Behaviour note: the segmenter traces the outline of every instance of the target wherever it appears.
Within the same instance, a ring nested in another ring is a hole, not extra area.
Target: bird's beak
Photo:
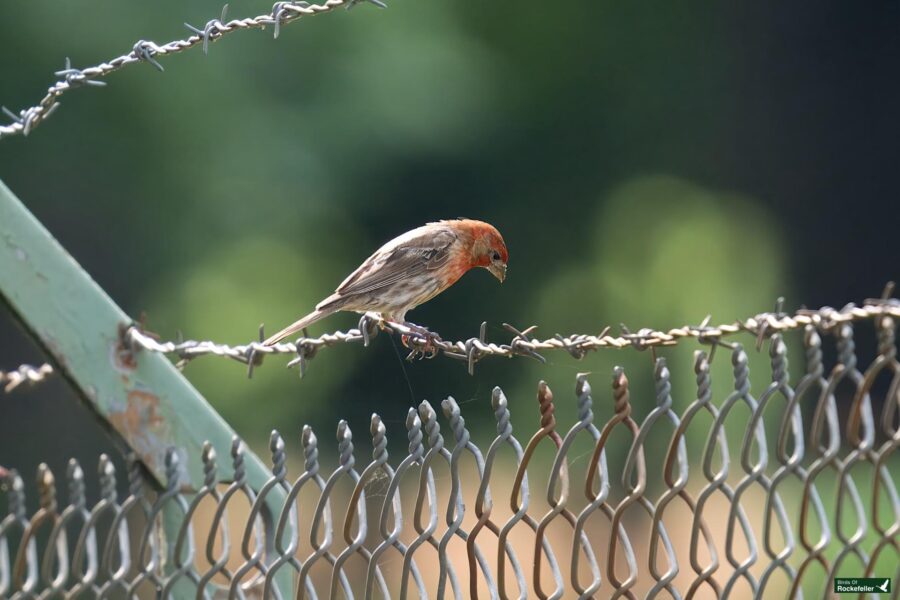
[[[507,265],[500,263],[492,263],[488,268],[492,275],[494,275],[501,283],[505,280],[507,269]]]

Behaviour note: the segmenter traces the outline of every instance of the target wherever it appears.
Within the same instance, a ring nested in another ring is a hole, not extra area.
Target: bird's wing
[[[426,226],[412,231],[390,242],[377,251],[352,273],[345,280],[337,289],[335,295],[344,296],[367,293],[381,289],[403,279],[437,269],[447,263],[452,253],[452,246],[459,236],[451,229]]]

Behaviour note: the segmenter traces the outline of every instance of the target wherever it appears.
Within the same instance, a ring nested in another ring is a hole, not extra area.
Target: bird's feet
[[[401,341],[405,347],[411,350],[406,360],[412,360],[416,358],[434,358],[438,353],[439,349],[437,343],[443,341],[440,335],[424,327],[408,322],[400,324],[412,333],[410,334],[401,334]],[[420,345],[413,345],[413,340],[422,340],[424,343]]]

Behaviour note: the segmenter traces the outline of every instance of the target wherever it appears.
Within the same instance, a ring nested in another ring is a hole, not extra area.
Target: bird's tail
[[[273,345],[298,332],[325,317],[335,312],[334,308],[329,307],[324,309],[318,309],[307,315],[273,335],[264,341],[264,345],[269,346]]]

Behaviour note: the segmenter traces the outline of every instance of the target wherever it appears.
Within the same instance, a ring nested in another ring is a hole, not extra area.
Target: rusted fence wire
[[[320,464],[320,440],[308,426],[300,434],[303,465],[289,478],[285,440],[275,431],[271,438],[271,477],[261,489],[251,490],[244,477],[241,440],[235,439],[226,462],[208,445],[203,449],[204,481],[184,482],[181,450],[173,447],[167,454],[168,487],[154,492],[144,481],[139,463],[129,457],[129,495],[119,500],[112,461],[102,456],[99,465],[100,498],[91,505],[85,496],[85,473],[75,460],[68,465],[66,502],[59,501],[53,474],[44,465],[38,471],[39,509],[29,517],[22,478],[12,470],[5,478],[8,515],[0,523],[0,597],[63,597],[263,597],[644,598],[736,598],[829,597],[834,576],[900,578],[900,503],[895,482],[900,441],[900,366],[897,360],[893,303],[813,317],[803,327],[804,366],[790,372],[782,327],[794,317],[769,318],[768,365],[757,367],[772,376],[764,388],[751,387],[749,354],[738,344],[730,345],[732,392],[714,398],[710,357],[702,350],[695,353],[696,394],[675,400],[665,358],[654,360],[655,407],[643,416],[634,413],[628,377],[616,367],[610,388],[592,389],[586,374],[576,380],[577,421],[565,430],[553,414],[559,401],[542,381],[537,391],[539,428],[528,440],[513,433],[509,401],[498,387],[490,397],[497,434],[486,447],[474,444],[458,404],[448,397],[437,410],[426,401],[408,410],[403,434],[408,451],[397,460],[388,458],[387,427],[378,414],[371,417],[372,459],[359,467],[350,426],[342,420],[337,429],[337,466],[329,471]],[[864,371],[857,362],[853,325],[866,311],[877,331],[877,355]],[[164,536],[160,515],[170,505],[181,508],[177,534]],[[268,512],[267,496],[277,487],[287,493],[279,511]],[[823,337],[834,343],[834,366],[826,367]],[[291,574],[293,590],[277,585],[284,572]],[[517,399],[517,416],[530,411]]]

